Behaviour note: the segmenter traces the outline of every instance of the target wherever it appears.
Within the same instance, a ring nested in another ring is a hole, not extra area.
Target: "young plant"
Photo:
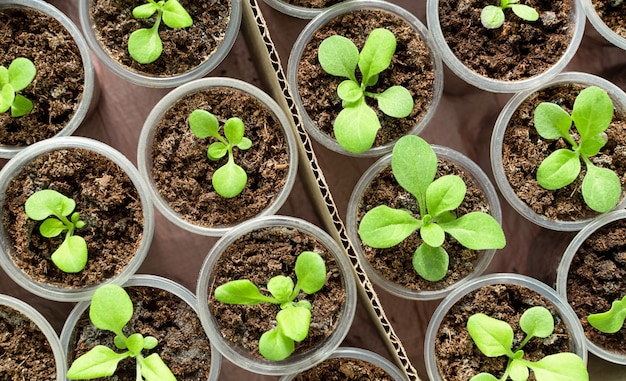
[[[473,250],[498,249],[505,246],[505,236],[499,223],[489,214],[481,212],[473,212],[457,217],[453,211],[463,203],[466,192],[466,185],[460,177],[455,175],[446,175],[435,180],[438,164],[436,154],[427,142],[415,135],[407,135],[398,140],[393,149],[391,164],[393,174],[400,185],[417,199],[420,218],[414,217],[410,211],[402,209],[394,209],[384,205],[377,206],[366,213],[359,226],[359,236],[365,244],[374,248],[388,248],[398,244],[418,229],[423,242],[414,253],[412,262],[415,269],[420,276],[429,281],[439,281],[446,275],[449,261],[448,254],[442,246],[446,233],[452,236],[462,245]]]
[[[107,284],[98,288],[92,298],[89,312],[89,316],[92,323],[98,329],[111,331],[115,334],[114,343],[117,348],[124,352],[117,352],[110,348],[102,345],[98,345],[74,360],[67,373],[67,379],[89,379],[112,376],[117,368],[118,363],[125,358],[132,357],[136,358],[136,381],[176,381],[175,376],[157,353],[144,357],[141,351],[153,349],[158,345],[157,339],[151,336],[144,336],[139,333],[132,334],[128,337],[123,333],[123,329],[133,316],[133,305],[131,299],[122,287],[111,284]]]
[[[598,212],[607,212],[617,205],[622,192],[621,183],[618,177],[612,170],[595,166],[589,158],[597,155],[607,141],[607,137],[604,132],[610,125],[613,115],[613,104],[607,92],[593,85],[581,91],[575,100],[571,116],[562,108],[554,103],[546,102],[539,104],[535,110],[534,117],[535,127],[540,136],[546,139],[554,139],[563,138],[573,149],[561,148],[551,153],[540,165],[537,172],[537,182],[545,189],[554,190],[567,186],[577,178],[581,170],[581,160],[585,163],[586,173],[583,179],[581,189],[584,201],[592,209]],[[569,133],[573,122],[578,133],[578,141]]]
[[[131,56],[134,60],[142,64],[149,64],[159,58],[162,53],[163,47],[158,31],[161,20],[169,27],[176,29],[188,27],[192,25],[193,21],[191,17],[178,0],[148,0],[148,3],[140,5],[134,8],[132,13],[135,18],[150,18],[155,12],[157,13],[156,20],[151,28],[142,28],[135,31],[130,35],[128,43],[128,49]]]
[[[332,75],[347,78],[337,87],[337,93],[343,102],[343,110],[338,114],[333,126],[336,139],[341,146],[348,151],[356,153],[364,152],[372,147],[377,133],[381,126],[376,112],[366,104],[365,96],[377,99],[378,106],[383,113],[392,117],[401,118],[407,117],[413,109],[414,105],[413,99],[409,91],[401,86],[393,86],[381,93],[374,93],[366,91],[367,87],[375,85],[378,80],[378,74],[389,67],[396,48],[396,39],[393,33],[383,28],[372,30],[360,54],[354,43],[345,37],[336,35],[326,38],[320,45],[318,51],[318,57],[323,70]],[[356,69],[358,65],[361,76],[360,83],[357,78]]]
[[[18,117],[28,114],[33,108],[33,103],[25,97],[17,93],[31,84],[36,74],[36,67],[28,58],[20,57],[13,60],[10,64],[8,70],[5,66],[0,66],[0,114],[11,110],[12,117]]]
[[[292,279],[281,275],[271,278],[267,284],[267,289],[272,296],[262,295],[257,286],[248,280],[236,280],[228,282],[216,288],[214,293],[217,300],[223,303],[232,304],[256,305],[260,303],[271,303],[280,305],[281,310],[276,317],[276,328],[264,333],[259,340],[259,351],[264,358],[273,361],[280,361],[291,355],[295,346],[294,342],[300,342],[307,337],[310,323],[312,306],[310,302],[305,300],[295,301],[301,291],[310,295],[320,290],[326,282],[326,267],[324,261],[320,255],[314,252],[305,251],[298,255],[295,266],[295,272],[297,279],[295,286]]]
[[[55,237],[64,232],[66,234],[63,243],[53,252],[51,259],[58,268],[67,273],[76,273],[80,271],[85,267],[88,255],[86,242],[82,237],[74,235],[75,228],[79,229],[84,227],[85,223],[81,220],[78,212],[73,212],[76,206],[75,201],[54,190],[45,189],[36,192],[29,197],[25,203],[25,212],[30,219],[37,221],[43,221],[39,228],[40,234],[47,238]]]
[[[480,373],[472,377],[469,381],[506,381],[509,377],[514,381],[526,381],[529,376],[529,369],[533,371],[537,381],[567,381],[571,380],[584,381],[589,379],[584,361],[574,353],[564,352],[546,356],[536,362],[525,360],[522,348],[533,338],[546,338],[553,334],[554,328],[554,318],[546,307],[536,306],[525,311],[520,319],[520,327],[526,336],[516,349],[512,350],[514,334],[512,327],[507,323],[480,313],[473,315],[468,319],[467,326],[469,334],[480,351],[488,357],[508,356],[508,361],[506,370],[500,379],[488,373]]]
[[[209,137],[215,137],[218,141],[213,143],[208,147],[207,154],[208,158],[215,161],[220,159],[228,153],[228,160],[226,164],[215,171],[212,178],[212,184],[216,192],[224,198],[232,198],[240,194],[245,186],[247,181],[247,175],[244,169],[234,162],[233,147],[237,147],[241,150],[248,150],[252,145],[251,140],[243,136],[245,127],[243,121],[237,117],[229,118],[224,125],[224,138],[218,133],[219,123],[216,117],[212,114],[204,110],[196,110],[191,113],[189,120],[190,129],[195,136],[202,139]]]
[[[623,327],[626,316],[626,295],[620,300],[613,301],[610,310],[602,313],[592,314],[588,316],[588,321],[591,326],[604,333],[616,333]]]
[[[496,29],[503,25],[505,18],[504,9],[511,8],[514,13],[523,20],[530,21],[535,21],[540,17],[537,11],[531,7],[523,4],[518,4],[519,0],[500,0],[500,5],[486,5],[481,12],[481,22],[484,27],[490,29]]]

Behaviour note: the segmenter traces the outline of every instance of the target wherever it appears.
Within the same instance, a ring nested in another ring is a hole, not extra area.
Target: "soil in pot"
[[[242,91],[231,88],[209,88],[186,96],[175,103],[164,115],[155,130],[152,152],[152,164],[151,175],[160,194],[169,204],[172,209],[188,222],[205,227],[230,226],[256,216],[274,201],[286,183],[289,170],[289,154],[286,139],[275,115],[257,99]],[[238,117],[245,123],[245,135],[253,141],[252,147],[245,151],[234,148],[235,162],[243,168],[248,176],[248,182],[240,195],[229,199],[223,198],[214,191],[211,181],[213,173],[227,162],[227,156],[215,162],[207,159],[207,148],[215,139],[200,139],[195,137],[189,128],[188,117],[195,109],[203,109],[215,115],[220,123],[220,132],[227,118]]]
[[[129,295],[135,309],[131,319],[124,329],[124,334],[139,333],[144,336],[154,336],[158,341],[157,347],[149,352],[158,354],[172,371],[178,381],[199,381],[208,379],[210,367],[211,346],[197,314],[186,302],[170,292],[151,287],[137,286],[131,286],[125,288]],[[78,321],[74,330],[70,341],[68,357],[68,366],[78,357],[97,345],[103,345],[110,348],[115,348],[113,341],[115,335],[110,332],[97,329],[90,322],[87,309]],[[134,359],[128,358],[120,362],[115,373],[116,380],[123,381],[136,381],[136,364]],[[144,350],[144,356],[149,354]]]
[[[548,355],[563,352],[570,352],[571,348],[568,330],[554,305],[538,293],[525,287],[511,284],[497,284],[484,286],[468,294],[455,303],[444,317],[437,332],[434,353],[436,353],[439,372],[444,380],[450,381],[457,380],[468,380],[473,376],[481,372],[489,372],[497,378],[501,378],[507,365],[508,358],[504,356],[492,358],[486,357],[475,345],[467,330],[467,321],[472,314],[483,313],[494,318],[505,321],[512,327],[515,334],[513,342],[513,347],[519,346],[525,335],[519,325],[520,316],[529,308],[535,306],[545,306],[552,314],[555,321],[554,333],[545,339],[532,338],[524,347],[524,358],[531,361],[536,361]],[[535,380],[533,372],[527,380]]]
[[[571,40],[574,28],[571,24],[574,11],[574,1],[524,0],[523,4],[530,6],[539,12],[540,18],[534,22],[527,22],[514,15],[510,9],[505,10],[506,19],[502,27],[494,29],[486,29],[480,21],[481,10],[488,5],[497,5],[495,0],[452,0],[450,1],[439,1],[439,20],[443,36],[452,52],[462,63],[473,71],[484,77],[505,81],[518,81],[532,77],[544,72],[556,63],[563,55]]]
[[[216,266],[213,282],[209,287],[209,308],[226,340],[234,346],[259,358],[258,343],[262,334],[274,328],[276,314],[281,310],[279,305],[264,303],[253,306],[222,304],[214,298],[214,289],[229,281],[239,279],[248,279],[261,289],[265,289],[267,282],[274,276],[283,275],[295,280],[295,262],[299,254],[304,251],[313,251],[321,255],[327,266],[327,281],[323,288],[312,295],[303,294],[295,300],[306,299],[312,304],[310,328],[307,338],[299,343],[295,343],[294,355],[313,350],[332,334],[341,318],[346,298],[342,277],[336,261],[328,250],[315,237],[292,228],[267,227],[250,232],[232,242],[221,255]]]
[[[14,118],[7,112],[0,114],[0,145],[25,146],[54,136],[65,127],[74,115],[82,98],[85,76],[80,51],[71,35],[60,22],[38,10],[27,8],[1,8],[0,13],[0,65],[7,67],[15,58],[26,57],[35,64],[37,73],[33,82],[19,93],[33,102],[34,109],[25,116]]]
[[[392,377],[380,367],[366,361],[352,358],[334,358],[326,360],[312,368],[299,374],[292,381],[367,381],[371,380],[380,381],[394,381],[394,378]]]
[[[626,3],[618,0],[593,0],[591,1],[598,15],[607,26],[615,33],[623,38],[626,38]]]
[[[20,312],[8,306],[0,305],[0,351],[2,359],[0,363],[0,380],[7,381],[24,380],[53,381],[57,380],[55,358],[51,346],[43,333],[36,324]]]
[[[308,8],[324,8],[340,3],[345,0],[283,0],[287,3],[291,5],[296,6]]]
[[[538,91],[527,98],[512,115],[504,133],[502,153],[502,161],[505,174],[511,187],[519,198],[524,202],[536,213],[553,220],[572,221],[590,218],[599,214],[585,204],[580,189],[586,171],[584,164],[577,179],[571,184],[563,188],[553,191],[546,190],[537,183],[536,176],[537,170],[541,162],[551,153],[560,148],[569,148],[563,139],[548,141],[540,137],[534,127],[534,110],[540,102],[553,102],[571,112],[575,98],[584,87],[576,84],[563,84]],[[623,190],[626,180],[623,176],[626,172],[626,116],[616,111],[606,133],[608,140],[598,155],[590,159],[595,165],[613,170],[621,180]]]
[[[178,29],[169,28],[162,22],[159,28],[159,35],[163,44],[163,53],[157,60],[149,64],[140,64],[131,57],[128,51],[127,41],[131,33],[141,28],[151,28],[154,24],[155,18],[137,19],[132,16],[132,10],[137,6],[144,4],[145,0],[89,0],[90,5],[89,16],[95,36],[104,50],[116,61],[130,70],[142,73],[154,77],[168,77],[188,72],[206,61],[212,53],[216,51],[223,41],[231,15],[231,0],[204,1],[184,0],[178,0],[193,19],[193,25],[189,27]]]
[[[350,39],[360,51],[371,31],[377,28],[385,28],[393,32],[397,40],[397,46],[390,67],[380,73],[377,85],[368,87],[368,91],[379,93],[394,85],[405,86],[413,96],[414,108],[408,117],[399,119],[387,116],[378,109],[375,101],[367,99],[368,105],[375,110],[381,123],[381,128],[378,132],[374,146],[380,146],[395,140],[408,133],[426,113],[432,103],[435,74],[431,53],[426,43],[414,29],[403,19],[389,12],[380,10],[357,10],[334,18],[314,33],[303,51],[297,72],[298,88],[305,110],[320,130],[334,139],[333,124],[342,107],[342,101],[337,94],[337,86],[345,79],[327,74],[322,68],[317,58],[319,45],[325,38],[337,34]]]
[[[85,149],[71,148],[52,151],[41,155],[26,165],[19,174],[9,182],[5,195],[5,202],[2,206],[2,221],[13,247],[10,256],[15,265],[36,282],[71,288],[95,285],[120,273],[129,262],[139,246],[143,233],[143,210],[138,193],[132,182],[119,166],[101,154]],[[88,244],[88,260],[86,266],[81,272],[73,274],[61,272],[49,258],[63,240],[64,234],[54,238],[45,238],[38,232],[41,222],[28,219],[23,206],[30,195],[41,189],[53,189],[76,201],[76,210],[86,224],[85,228],[77,229],[75,234],[82,236]]]

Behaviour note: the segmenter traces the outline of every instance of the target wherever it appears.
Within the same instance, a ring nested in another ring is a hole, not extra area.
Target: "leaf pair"
[[[613,301],[610,310],[602,313],[592,314],[588,316],[588,323],[595,328],[604,333],[615,333],[621,330],[624,324],[626,317],[626,296],[619,300]]]
[[[11,110],[11,117],[18,117],[28,114],[33,108],[33,103],[24,96],[17,93],[31,84],[36,74],[36,66],[28,59],[20,56],[12,61],[8,69],[4,66],[0,66],[0,114]]]
[[[323,69],[329,74],[340,77],[348,78],[339,85],[337,89],[338,96],[342,99],[344,108],[338,115],[334,123],[334,132],[338,143],[348,151],[356,153],[364,152],[372,147],[377,133],[381,126],[375,111],[366,104],[365,96],[375,98],[381,111],[387,115],[397,118],[405,118],[412,112],[414,103],[410,92],[402,86],[394,86],[380,93],[367,92],[366,87],[375,85],[378,80],[378,74],[389,67],[396,48],[396,39],[392,32],[386,29],[380,28],[372,31],[368,37],[360,53],[352,41],[342,36],[336,35],[326,38],[320,45],[318,51],[319,62]],[[356,72],[357,65],[362,76],[361,82],[357,81]]]
[[[535,21],[540,17],[537,11],[531,7],[523,4],[518,4],[519,0],[501,0],[499,6],[491,5],[486,5],[481,12],[481,22],[484,27],[490,29],[496,29],[503,25],[505,18],[504,9],[511,8],[514,13],[523,20],[530,21]]]

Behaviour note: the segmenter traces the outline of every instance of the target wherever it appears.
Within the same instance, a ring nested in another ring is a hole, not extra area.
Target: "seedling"
[[[134,8],[132,13],[135,18],[150,18],[156,12],[157,14],[155,22],[151,28],[142,28],[135,31],[130,35],[128,43],[128,49],[131,56],[134,60],[142,64],[148,64],[153,62],[161,56],[163,48],[162,41],[159,35],[158,31],[161,20],[170,28],[178,29],[188,27],[192,25],[193,21],[191,17],[178,0],[148,0],[148,3],[140,5]]]
[[[514,334],[512,327],[506,322],[491,317],[481,313],[475,314],[468,319],[467,326],[469,334],[480,351],[488,357],[508,356],[508,361],[506,370],[500,379],[488,373],[480,373],[472,377],[469,381],[504,381],[509,378],[514,381],[526,381],[529,376],[529,369],[533,371],[537,381],[562,381],[571,380],[584,381],[589,379],[584,361],[574,353],[563,352],[546,356],[535,362],[524,359],[524,353],[522,349],[532,338],[548,338],[554,332],[554,319],[549,310],[544,307],[536,306],[525,311],[520,319],[520,327],[526,335],[515,351],[512,350]]]
[[[592,314],[588,316],[588,321],[592,327],[593,327],[604,333],[616,333],[623,327],[626,316],[626,295],[620,300],[613,301],[610,310],[602,313]]]
[[[535,21],[540,17],[537,11],[531,7],[523,4],[519,4],[519,0],[500,0],[500,5],[486,5],[481,12],[481,22],[484,27],[490,29],[496,29],[503,25],[505,18],[504,9],[511,8],[514,13],[523,20],[530,21]]]
[[[228,160],[226,164],[215,171],[212,178],[212,184],[216,192],[224,198],[232,198],[240,194],[245,186],[247,181],[247,175],[244,169],[234,162],[233,147],[237,147],[242,150],[248,150],[252,145],[252,141],[244,136],[245,127],[243,121],[237,117],[229,118],[224,125],[224,133],[225,137],[222,137],[218,131],[219,123],[216,117],[212,114],[204,110],[194,110],[189,117],[189,123],[192,133],[197,137],[203,139],[209,137],[214,137],[219,141],[212,143],[208,148],[207,153],[208,159],[216,161],[228,154]]]
[[[131,299],[122,287],[112,284],[108,284],[98,288],[92,298],[89,312],[89,316],[92,323],[98,329],[111,331],[115,334],[114,343],[117,349],[125,351],[120,353],[106,346],[98,345],[74,360],[67,373],[67,379],[89,379],[112,376],[115,372],[120,361],[129,357],[135,357],[137,366],[136,381],[176,381],[175,376],[157,353],[153,353],[146,357],[142,356],[142,351],[154,349],[158,343],[157,338],[150,336],[144,336],[139,333],[134,333],[127,337],[122,330],[132,317],[134,308]]]
[[[87,245],[84,239],[79,236],[73,235],[76,228],[83,228],[86,224],[81,220],[78,212],[73,212],[76,206],[75,201],[54,190],[48,189],[44,189],[36,192],[29,197],[25,203],[25,212],[30,219],[37,221],[43,221],[39,228],[40,234],[47,238],[55,237],[64,232],[66,233],[63,243],[53,252],[51,259],[56,266],[63,271],[69,273],[76,273],[80,271],[85,267],[87,260]]]
[[[534,119],[535,127],[540,136],[546,139],[555,139],[562,138],[571,145],[572,149],[562,148],[551,153],[540,165],[537,172],[537,182],[545,189],[554,190],[567,186],[577,178],[581,170],[581,160],[585,163],[586,169],[581,188],[584,201],[592,210],[603,213],[610,210],[617,205],[622,192],[621,183],[617,175],[611,170],[607,168],[600,168],[593,164],[590,158],[596,155],[607,142],[607,137],[604,132],[610,125],[613,115],[613,104],[607,92],[593,85],[581,91],[575,100],[571,115],[557,104],[546,102],[539,104],[535,110]],[[578,141],[569,133],[573,122],[578,133]]]
[[[214,293],[217,300],[227,304],[241,304],[253,306],[262,303],[269,303],[281,305],[281,310],[276,316],[276,328],[264,333],[259,340],[259,351],[264,358],[273,361],[279,361],[289,357],[294,350],[295,346],[294,342],[300,342],[307,337],[310,324],[312,306],[310,302],[306,300],[295,301],[301,291],[310,295],[320,290],[326,282],[326,267],[324,261],[320,255],[314,252],[305,251],[298,255],[295,266],[295,272],[297,280],[295,287],[292,278],[280,275],[271,278],[267,284],[267,289],[272,296],[266,296],[260,293],[259,289],[249,280],[236,280],[228,282],[216,288]]]
[[[445,240],[446,233],[453,237],[462,245],[473,250],[498,249],[505,246],[505,236],[499,223],[489,214],[481,212],[471,212],[457,218],[454,212],[463,202],[466,192],[466,185],[460,177],[455,175],[446,175],[435,180],[438,164],[436,154],[427,142],[415,135],[408,135],[399,139],[393,148],[391,164],[393,174],[400,185],[417,199],[420,218],[415,218],[409,210],[395,209],[384,205],[376,206],[365,214],[359,226],[359,236],[365,244],[374,248],[388,248],[398,244],[418,229],[423,242],[414,253],[412,261],[414,268],[420,276],[429,281],[439,281],[446,275],[449,262],[448,254],[442,246]]]
[[[378,106],[383,113],[395,118],[405,118],[412,112],[414,105],[413,99],[409,91],[401,86],[393,86],[381,93],[374,93],[366,91],[367,87],[375,85],[378,80],[378,74],[389,67],[396,48],[396,39],[393,33],[383,28],[379,28],[372,31],[368,37],[363,48],[360,53],[352,41],[342,36],[334,35],[327,38],[320,44],[318,51],[319,63],[328,74],[349,79],[342,81],[337,89],[338,96],[343,100],[343,110],[338,114],[333,126],[336,139],[341,146],[349,152],[360,153],[372,148],[377,132],[381,127],[377,113],[366,104],[365,96],[377,99]],[[361,82],[357,78],[356,69],[358,65],[361,75]]]
[[[17,93],[31,84],[36,74],[36,69],[34,64],[28,59],[20,56],[12,61],[8,69],[4,66],[0,66],[0,114],[11,110],[12,117],[18,117],[28,114],[33,108],[33,103],[24,96]]]

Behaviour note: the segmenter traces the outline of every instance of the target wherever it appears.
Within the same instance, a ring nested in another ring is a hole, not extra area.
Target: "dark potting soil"
[[[373,146],[380,146],[395,140],[409,132],[424,116],[433,101],[433,90],[435,74],[431,53],[423,39],[406,21],[389,12],[377,10],[358,10],[334,18],[314,33],[304,50],[298,69],[298,90],[307,113],[319,129],[334,139],[333,124],[342,107],[342,101],[337,94],[337,87],[346,78],[334,77],[323,70],[317,58],[319,45],[325,38],[337,34],[350,39],[361,50],[370,32],[377,28],[385,28],[393,32],[397,40],[397,46],[390,67],[380,73],[377,85],[368,87],[368,91],[379,93],[395,85],[403,86],[409,90],[414,99],[414,109],[408,117],[399,119],[384,115],[378,108],[376,102],[371,99],[366,100],[369,106],[375,110],[381,123],[381,128],[378,133]]]
[[[139,247],[143,233],[143,209],[136,189],[130,179],[119,166],[104,156],[89,150],[73,148],[57,150],[42,154],[31,162],[8,184],[2,209],[2,222],[14,249],[9,253],[14,264],[35,281],[65,287],[83,287],[97,284],[118,274],[126,267]],[[78,273],[73,274],[61,272],[49,258],[63,241],[65,234],[52,238],[45,238],[38,232],[41,222],[28,219],[23,206],[29,196],[41,189],[53,189],[76,201],[75,210],[86,224],[83,228],[75,230],[75,234],[81,236],[86,240],[88,249],[88,260],[85,268]]]
[[[582,164],[580,176],[571,184],[558,190],[550,191],[541,187],[536,180],[536,174],[540,163],[554,151],[561,148],[571,148],[563,139],[545,140],[535,131],[533,118],[536,106],[542,102],[553,102],[563,107],[570,113],[572,109],[575,98],[584,87],[579,85],[560,85],[539,91],[524,101],[512,116],[504,134],[502,152],[503,168],[509,182],[516,195],[538,214],[554,220],[573,221],[592,217],[598,214],[585,204],[580,189],[586,169]],[[626,116],[616,111],[611,124],[605,132],[609,140],[598,154],[590,160],[596,165],[614,170],[622,182],[622,189],[625,185],[626,161]]]
[[[418,292],[423,291],[432,291],[446,288],[470,274],[474,269],[475,264],[483,252],[469,249],[463,246],[450,236],[446,234],[446,240],[442,246],[449,255],[449,268],[445,277],[437,282],[431,282],[419,277],[412,264],[413,253],[423,242],[417,230],[398,245],[385,249],[376,249],[360,243],[362,251],[372,267],[384,278],[401,286]],[[410,210],[414,217],[419,218],[419,208],[416,198],[398,184],[394,177],[390,165],[373,179],[362,196],[357,209],[356,221],[359,225],[363,217],[368,211],[379,205],[386,205],[393,208]],[[459,216],[476,211],[491,213],[484,191],[473,177],[451,161],[439,159],[436,178],[449,174],[459,175],[465,182],[467,187],[467,193],[463,202],[455,212]]]
[[[344,0],[285,0],[286,3],[296,6],[304,7],[309,8],[325,8],[342,2]]]
[[[327,281],[323,288],[312,295],[301,293],[295,300],[308,300],[312,305],[310,328],[307,338],[299,343],[295,343],[294,354],[302,354],[319,346],[323,340],[332,334],[342,316],[346,298],[344,283],[336,261],[326,247],[313,236],[293,228],[268,227],[247,233],[233,242],[220,257],[216,266],[213,281],[208,287],[210,313],[215,317],[224,338],[234,346],[257,357],[261,356],[258,351],[258,342],[262,334],[274,328],[276,315],[280,310],[280,306],[274,304],[264,303],[253,306],[220,304],[214,297],[214,289],[231,280],[248,279],[267,295],[266,284],[273,276],[284,275],[296,281],[294,268],[297,257],[302,251],[313,251],[321,255],[327,266]]]
[[[30,59],[35,65],[37,72],[33,82],[19,93],[33,102],[34,109],[23,117],[13,118],[8,111],[0,114],[0,145],[24,146],[52,137],[64,128],[74,115],[82,98],[85,76],[80,52],[72,36],[59,21],[37,10],[26,8],[0,8],[0,65],[8,67],[15,58],[22,57]]]
[[[36,324],[20,312],[7,306],[0,305],[0,381],[7,381],[25,380],[52,381],[57,380],[56,369],[56,364],[53,351],[46,337]]]
[[[128,51],[128,39],[132,32],[141,28],[149,28],[153,26],[156,16],[145,19],[137,19],[133,17],[132,10],[137,6],[144,4],[145,0],[90,0],[90,18],[95,35],[101,46],[113,59],[131,70],[153,77],[166,77],[185,73],[204,63],[217,49],[223,41],[231,16],[231,0],[198,1],[188,0],[178,0],[193,19],[193,26],[177,29],[170,28],[162,21],[159,27],[159,33],[163,46],[163,53],[157,60],[149,64],[140,64],[132,59]]]
[[[297,375],[293,380],[296,381],[395,381],[392,377],[380,367],[366,361],[350,358],[333,358],[324,361],[312,368]]]
[[[439,0],[439,20],[443,35],[448,45],[457,58],[470,69],[482,76],[505,81],[517,81],[529,78],[542,73],[552,66],[562,57],[572,38],[573,30],[574,1],[526,0],[525,4],[535,9],[539,14],[539,19],[533,23],[520,19],[509,9],[505,10],[505,24],[498,29],[486,29],[480,21],[481,10],[486,6],[495,4],[490,0]]]
[[[275,115],[257,99],[242,91],[230,88],[210,88],[187,96],[179,100],[166,112],[156,128],[153,145],[151,173],[159,193],[169,203],[170,207],[191,223],[206,227],[216,227],[233,225],[255,216],[272,204],[285,185],[289,167],[289,153],[285,136]],[[216,139],[212,138],[202,139],[196,138],[189,129],[188,118],[195,109],[203,109],[215,115],[220,122],[220,132],[223,136],[223,124],[228,118],[239,117],[245,124],[245,135],[253,141],[252,147],[244,151],[234,148],[234,161],[243,168],[248,176],[248,182],[240,195],[230,199],[226,199],[218,195],[211,184],[213,173],[227,162],[227,156],[215,162],[207,159],[207,148]]]
[[[605,334],[590,326],[587,320],[589,314],[608,311],[613,301],[622,299],[626,288],[626,221],[618,220],[603,227],[589,236],[580,247],[573,259],[570,266],[567,283],[567,299],[579,318],[587,337],[598,346],[607,350],[623,354],[626,350],[626,327],[613,334]]]
[[[507,357],[503,356],[492,358],[485,356],[475,345],[467,330],[467,322],[470,316],[477,313],[483,313],[491,317],[505,321],[512,327],[514,332],[513,349],[517,348],[525,336],[519,325],[520,316],[528,309],[534,306],[545,306],[554,316],[555,328],[553,334],[544,339],[536,338],[531,339],[523,348],[525,360],[536,361],[550,354],[572,351],[569,334],[566,326],[555,306],[544,297],[525,287],[510,284],[486,285],[468,294],[460,299],[448,312],[443,319],[435,338],[435,347],[434,351],[439,370],[443,380],[450,381],[465,381],[481,372],[491,373],[498,379],[502,377],[507,364]],[[527,380],[535,380],[533,372]]]
[[[209,341],[196,312],[183,300],[171,293],[157,288],[142,286],[131,286],[125,288],[128,293],[135,308],[132,318],[123,331],[126,336],[137,332],[145,336],[154,336],[158,341],[158,345],[151,351],[143,351],[143,355],[147,356],[152,353],[158,353],[172,371],[178,381],[188,380],[193,381],[207,380],[210,371],[211,349]],[[114,345],[113,340],[115,335],[111,332],[97,329],[90,322],[87,309],[81,316],[74,330],[70,343],[70,350],[68,354],[68,367],[78,357],[97,345],[103,345],[119,352]],[[136,381],[136,363],[134,358],[127,358],[120,362],[115,373],[116,381]],[[113,378],[101,378],[97,380],[108,380]]]
[[[610,29],[623,38],[626,38],[626,3],[619,0],[592,0],[592,3],[598,15],[602,20]]]

